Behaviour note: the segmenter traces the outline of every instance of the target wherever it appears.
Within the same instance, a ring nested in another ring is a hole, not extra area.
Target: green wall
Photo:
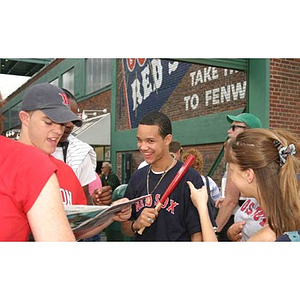
[[[252,113],[258,116],[261,120],[264,127],[269,127],[269,82],[270,64],[269,59],[186,59],[183,61],[240,70],[247,71],[247,80],[248,94],[246,112]],[[225,142],[227,134],[228,123],[226,117],[227,113],[234,114],[238,114],[242,112],[242,108],[234,111],[226,112],[193,118],[172,123],[174,135],[175,139],[179,140],[184,144],[192,145],[200,144]],[[137,150],[136,133],[136,129],[124,131],[116,131],[116,104],[117,88],[116,84],[117,70],[117,60],[114,60],[112,66],[113,70],[112,87],[112,95],[111,108],[112,112],[111,129],[111,157],[112,165],[116,165],[116,153],[120,151],[133,151]],[[215,128],[221,128],[217,132]]]

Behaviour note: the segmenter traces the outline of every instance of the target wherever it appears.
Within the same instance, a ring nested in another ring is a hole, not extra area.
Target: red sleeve
[[[44,153],[40,150],[36,148],[32,147],[27,147],[20,152],[20,162],[19,164],[17,178],[15,182],[15,194],[17,201],[22,201],[22,206],[26,214],[35,202],[45,185],[51,176],[56,170],[56,166],[50,161],[49,156]]]
[[[87,203],[86,197],[82,187],[76,175],[71,167],[62,161],[57,159],[51,155],[50,156],[51,161],[56,165],[57,169],[56,173],[61,191],[63,204],[81,205],[86,205]]]

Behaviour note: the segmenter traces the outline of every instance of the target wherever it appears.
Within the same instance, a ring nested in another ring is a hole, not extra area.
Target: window
[[[110,161],[110,147],[108,146],[106,147],[104,147],[104,151],[106,152],[104,152],[105,158],[106,161]]]
[[[97,155],[97,160],[99,161],[103,161],[104,159],[104,147],[102,146],[95,146],[94,149]]]
[[[86,59],[86,93],[88,94],[100,89],[110,84],[111,84],[111,59]]]
[[[59,79],[57,78],[53,80],[49,83],[56,86],[59,86]]]
[[[63,74],[62,77],[62,87],[68,90],[73,94],[74,94],[74,68],[71,69]]]

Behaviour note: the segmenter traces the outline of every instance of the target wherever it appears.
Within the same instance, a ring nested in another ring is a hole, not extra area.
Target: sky
[[[1,74],[0,74],[0,91],[2,95],[3,99],[4,99],[8,96],[24,83],[31,77],[23,76],[11,75]]]

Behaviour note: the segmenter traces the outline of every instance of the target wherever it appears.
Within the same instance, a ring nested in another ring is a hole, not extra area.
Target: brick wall
[[[293,59],[270,59],[270,128],[281,128],[289,130],[300,137],[300,59]]]
[[[147,102],[154,106],[148,107],[149,111],[153,109],[158,110],[168,115],[172,122],[196,117],[239,108],[244,108],[246,104],[246,94],[240,94],[236,98],[238,87],[244,86],[247,77],[246,72],[230,70],[211,66],[179,62],[185,65],[185,73],[177,84],[173,83],[178,79],[176,77],[172,77],[172,73],[165,74],[161,77],[162,85],[158,90],[145,97],[142,83],[138,88],[143,98],[139,104]],[[126,105],[127,97],[131,97],[130,92],[133,90],[132,83],[129,78],[130,72],[124,73],[121,60],[118,60],[117,81],[117,109],[116,126],[117,130],[128,130],[130,125],[127,115],[128,108]],[[215,161],[223,145],[219,143],[218,144],[202,145],[193,146],[189,145],[183,145],[184,150],[193,147],[197,148],[202,154],[204,158],[203,174],[207,174]],[[138,166],[143,160],[142,155],[137,151],[132,151],[132,171],[136,170]],[[213,177],[219,185],[224,171],[224,162],[222,161],[214,173]],[[161,107],[154,107],[155,103],[162,99],[170,86],[174,87]],[[135,78],[138,78],[141,83],[143,79],[139,77],[139,72],[145,72],[146,64],[140,70],[134,69]],[[165,60],[162,64],[165,69],[174,62]],[[230,96],[226,101],[222,97],[224,91],[229,92]],[[141,106],[138,106],[136,110],[136,116],[142,115]],[[117,156],[118,166],[121,161],[121,151]],[[149,76],[149,82],[154,86],[151,76]],[[121,179],[121,172],[117,174]],[[155,98],[156,94],[160,96]],[[228,129],[224,128],[225,132]]]
[[[234,110],[238,108],[244,108],[246,104],[246,72],[229,70],[212,66],[202,65],[183,62],[179,62],[178,67],[173,73],[170,69],[174,62],[169,60],[148,59],[145,65],[139,68],[137,67],[132,71],[127,70],[125,61],[118,60],[117,79],[117,118],[116,129],[121,131],[136,127],[141,117],[150,111],[160,111],[168,115],[172,122],[220,112]],[[154,65],[159,65],[160,68],[149,67],[155,61]],[[153,78],[159,78],[156,82]],[[149,71],[153,69],[159,71]]]
[[[80,110],[81,111],[85,109],[86,110],[99,110],[107,108],[108,112],[111,112],[111,90],[109,90],[104,92],[103,92],[85,100],[78,103],[78,107]]]
[[[270,128],[285,128],[300,136],[300,59],[270,59]],[[171,104],[183,98],[190,86],[189,78],[185,77],[179,86],[174,92],[163,107],[161,111],[167,113],[173,121],[183,118],[177,105]],[[202,154],[204,158],[204,164],[203,173],[207,174],[219,153],[223,144],[211,144],[209,145],[202,145],[194,146],[184,145],[184,150],[194,147],[198,149]],[[97,109],[110,108],[111,92],[107,91],[79,103],[80,109]],[[126,130],[128,125],[124,117],[122,118],[126,113],[121,103],[118,102],[117,115],[119,130]],[[213,178],[219,186],[223,175],[225,163],[223,159],[214,173]],[[132,170],[135,170],[143,159],[139,151],[132,151]],[[121,179],[121,158],[122,152],[117,153],[117,174]],[[213,111],[218,112],[228,108],[221,105],[221,107],[214,106],[207,109],[210,114]],[[121,72],[119,68],[118,71],[119,80],[116,81],[120,83]],[[118,84],[118,95],[123,92]],[[237,107],[242,104],[233,103]],[[236,74],[233,76],[241,76],[241,74]],[[193,114],[188,117],[192,117],[195,112],[190,112]],[[197,66],[193,66],[196,71]]]

